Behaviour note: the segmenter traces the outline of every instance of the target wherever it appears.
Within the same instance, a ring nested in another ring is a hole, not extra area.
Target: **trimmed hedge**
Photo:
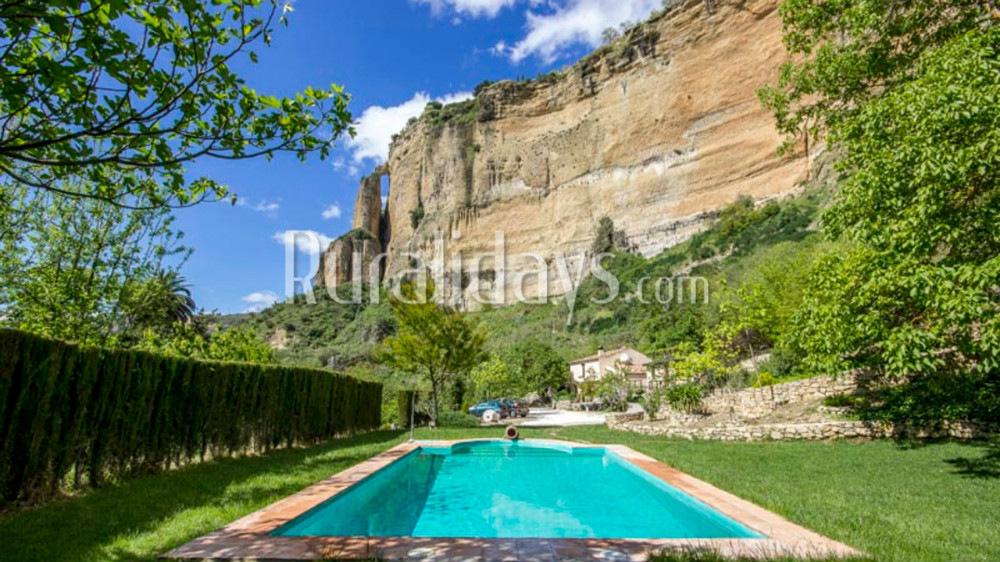
[[[400,428],[409,428],[411,423],[411,419],[413,412],[413,403],[416,392],[412,390],[401,390],[397,392],[398,415],[398,423]]]
[[[199,361],[138,352],[85,347],[0,328],[0,493],[3,501],[38,500],[58,493],[63,487],[78,488],[86,484],[96,485],[132,474],[164,470],[212,457],[226,456],[319,442],[345,433],[379,428],[382,385],[324,371],[251,364]]]

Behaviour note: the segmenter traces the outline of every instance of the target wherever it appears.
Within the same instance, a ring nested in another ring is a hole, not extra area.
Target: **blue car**
[[[485,413],[492,410],[498,414],[501,419],[508,417],[509,413],[508,409],[501,401],[492,400],[479,403],[469,408],[469,414],[477,418],[482,418]]]

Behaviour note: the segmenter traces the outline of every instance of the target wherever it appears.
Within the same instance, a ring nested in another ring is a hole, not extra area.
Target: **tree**
[[[126,308],[130,288],[137,279],[148,279],[160,272],[169,272],[168,261],[183,262],[191,251],[181,244],[182,233],[174,230],[172,217],[167,209],[128,211],[99,200],[71,200],[49,192],[9,184],[2,187],[6,202],[1,210],[0,248],[0,317],[5,324],[44,335],[91,344],[115,345],[128,323]]]
[[[752,358],[768,350],[797,350],[794,317],[801,308],[813,265],[822,257],[833,252],[838,246],[811,239],[797,243],[785,242],[756,251],[747,270],[739,274],[735,288],[730,289],[725,285],[719,301],[719,324],[712,329],[730,339],[730,346],[742,356]],[[786,360],[795,355],[784,354]]]
[[[700,344],[704,329],[704,305],[688,303],[671,303],[668,307],[651,299],[650,304],[642,304],[640,310],[646,316],[640,322],[638,330],[640,342],[644,348],[658,351],[667,350],[681,343]]]
[[[150,329],[168,329],[176,324],[185,324],[193,319],[197,306],[191,295],[190,288],[176,270],[159,270],[150,277],[131,280],[126,288],[125,301],[123,305],[127,329],[140,332]]]
[[[591,250],[593,255],[598,255],[608,253],[614,250],[621,251],[627,251],[631,250],[627,237],[623,230],[616,230],[613,220],[606,216],[602,216],[599,220],[596,228]]]
[[[501,357],[510,366],[514,377],[519,383],[514,391],[517,395],[522,396],[532,392],[543,393],[549,390],[557,390],[567,385],[569,381],[569,364],[551,346],[536,339],[527,339],[502,352]]]
[[[316,151],[325,159],[336,137],[350,129],[349,96],[336,84],[325,90],[309,88],[287,99],[255,92],[231,67],[232,63],[257,62],[256,46],[269,44],[275,23],[285,24],[290,4],[279,5],[277,0],[229,0],[210,2],[179,0],[120,0],[97,2],[78,0],[0,0],[0,174],[48,192],[100,200],[131,207],[183,206],[226,196],[227,189],[209,178],[188,179],[184,165],[199,158],[234,160],[290,153],[301,159]]]
[[[535,339],[528,339],[502,351],[473,369],[471,378],[475,387],[476,395],[481,398],[512,396],[522,397],[532,393],[543,394],[550,390],[556,390],[563,387],[568,383],[569,373],[569,364],[548,345]]]
[[[509,396],[520,393],[520,386],[511,367],[504,361],[496,357],[492,357],[476,366],[471,372],[470,378],[473,384],[475,396],[480,399]]]
[[[415,290],[411,286],[404,289],[404,299],[391,299],[390,304],[396,316],[399,327],[398,333],[384,341],[381,357],[385,362],[401,371],[418,374],[426,378],[431,383],[435,424],[439,416],[439,393],[447,381],[468,374],[484,357],[485,334],[456,311],[439,305],[426,298],[414,299]]]
[[[868,102],[894,90],[913,79],[918,61],[926,51],[934,49],[968,32],[976,32],[992,25],[998,15],[993,0],[915,0],[903,3],[893,0],[786,0],[780,7],[786,48],[794,58],[782,65],[778,84],[761,89],[759,94],[766,107],[774,110],[779,130],[788,135],[791,141],[821,137],[825,131],[864,108]]]
[[[167,334],[151,330],[144,332],[136,348],[152,352],[190,358],[263,364],[274,363],[276,359],[275,351],[268,343],[256,335],[252,330],[243,328],[233,328],[211,332],[198,322],[176,323]]]
[[[706,333],[701,348],[689,343],[683,343],[677,346],[673,353],[674,360],[672,364],[676,379],[700,382],[713,386],[717,386],[733,382],[733,378],[739,373],[737,358],[730,344],[736,333],[711,330]]]
[[[1000,366],[1000,245],[995,232],[1000,206],[1000,32],[997,28],[998,13],[992,3],[963,0],[948,3],[928,0],[909,2],[843,0],[834,4],[800,0],[785,3],[786,45],[805,60],[785,66],[779,86],[764,92],[764,99],[776,112],[780,128],[789,133],[810,122],[809,132],[822,132],[847,155],[839,166],[848,175],[832,207],[823,215],[828,234],[849,243],[849,252],[819,262],[797,322],[798,339],[813,366],[832,372],[848,367],[875,367],[892,376],[917,377],[943,372],[994,377]]]

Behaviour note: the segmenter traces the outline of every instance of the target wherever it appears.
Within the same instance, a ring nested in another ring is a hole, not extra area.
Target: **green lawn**
[[[672,441],[597,428],[576,428],[553,430],[525,430],[526,437],[550,437],[599,443],[623,443],[785,516],[795,522],[866,551],[879,560],[920,561],[1000,560],[1000,453],[995,446],[946,443],[907,448],[890,442],[830,443],[725,443]],[[221,461],[166,474],[139,478],[122,485],[54,503],[42,508],[0,515],[0,560],[35,561],[152,560],[163,552],[214,529],[405,440],[404,433],[384,431],[302,450],[276,452],[264,457]],[[419,431],[418,438],[458,438],[499,435],[499,430],[462,430]]]

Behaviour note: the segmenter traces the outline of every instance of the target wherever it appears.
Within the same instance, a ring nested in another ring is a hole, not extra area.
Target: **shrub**
[[[480,96],[487,88],[493,84],[493,82],[489,80],[485,80],[480,83],[474,88],[473,92],[475,97]]]
[[[765,371],[761,371],[754,382],[753,385],[754,388],[759,388],[763,387],[772,386],[778,383],[778,379],[773,375],[769,372]]]
[[[654,420],[656,415],[661,407],[663,400],[663,393],[659,390],[650,389],[643,396],[640,402],[649,420]]]
[[[788,377],[798,372],[802,362],[802,358],[799,352],[781,347],[776,347],[771,352],[770,357],[759,365],[760,370],[770,372],[778,378],[783,378]]]
[[[616,230],[613,220],[606,216],[602,216],[599,220],[595,230],[594,238],[591,251],[595,256],[616,250],[626,252],[630,250],[627,237],[623,230]]]
[[[409,390],[402,390],[397,393],[397,401],[398,421],[399,427],[409,427],[413,416],[413,410],[416,400],[415,391]]]
[[[863,419],[881,420],[901,424],[922,425],[946,420],[975,421],[993,425],[1000,424],[1000,372],[992,370],[988,372],[957,373],[941,372],[913,376],[907,383],[875,389],[858,398],[854,405]]]
[[[622,363],[617,362],[615,368],[605,373],[604,377],[598,381],[596,393],[601,403],[604,410],[616,412],[623,412],[627,410],[628,406],[628,399],[632,390],[628,378],[628,366]]]
[[[415,229],[417,228],[425,216],[425,210],[422,203],[418,203],[418,206],[410,211],[411,226]]]
[[[473,416],[462,412],[444,412],[439,415],[438,426],[444,428],[474,428],[480,425],[479,420]]]
[[[677,410],[690,413],[700,411],[702,406],[702,397],[703,391],[701,386],[693,383],[673,386],[668,389],[666,393],[666,399],[670,406]]]
[[[606,216],[602,216],[599,220],[598,224],[596,228],[591,250],[593,255],[598,255],[609,252],[613,248],[614,226],[613,220]]]
[[[568,384],[569,374],[569,365],[556,351],[553,347],[533,337],[529,337],[513,346],[505,349],[499,354],[511,368],[516,385],[509,394],[517,396],[523,396],[533,392],[546,395],[547,391],[560,389]]]
[[[398,425],[401,418],[399,410],[397,397],[384,392],[383,395],[381,405],[381,412],[382,428],[389,428],[394,422],[399,427],[409,427]]]
[[[854,397],[844,394],[839,394],[831,396],[823,398],[823,403],[825,406],[838,408],[843,407],[849,407],[854,406],[855,402]]]
[[[348,432],[378,428],[380,424],[382,386],[326,371],[251,364],[201,361],[140,352],[83,347],[12,330],[0,329],[0,493],[3,501],[35,501],[59,493],[61,484],[80,484],[84,476],[94,485],[140,472],[154,472],[204,459],[208,455],[219,457],[320,442]]]

